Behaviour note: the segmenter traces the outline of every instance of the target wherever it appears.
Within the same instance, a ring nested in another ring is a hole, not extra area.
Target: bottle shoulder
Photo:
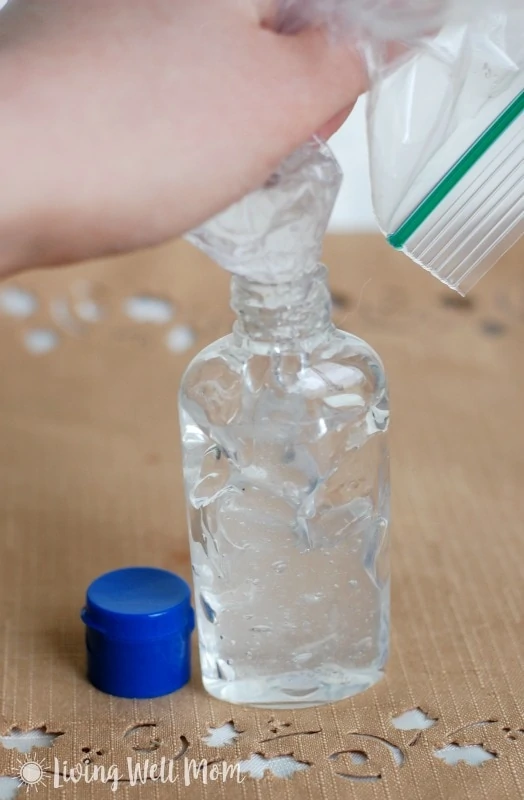
[[[253,349],[245,339],[240,340],[232,332],[210,343],[195,355],[188,366],[205,361],[214,356],[228,357],[233,354],[234,359],[248,360],[255,353],[260,354],[264,351],[267,356],[277,352],[292,354],[300,354],[306,359],[313,361],[341,355],[345,358],[352,357],[358,359],[364,357],[377,362],[383,368],[382,362],[378,353],[368,342],[353,334],[333,326],[327,335],[315,347],[304,349],[299,341],[292,346],[281,347],[275,342],[268,342],[265,349],[259,345],[253,345]]]
[[[220,359],[226,367],[231,361],[231,354],[235,351],[232,333],[210,343],[196,354],[188,364],[181,378],[181,386],[182,388],[193,380],[195,373],[200,373],[207,368],[212,370],[214,359]]]
[[[203,425],[249,424],[264,420],[287,419],[306,424],[312,420],[357,419],[376,412],[386,419],[389,411],[388,387],[382,360],[371,346],[356,336],[333,328],[312,352],[304,352],[299,346],[283,351],[276,347],[269,348],[267,352],[254,351],[242,340],[232,334],[215,341],[196,355],[183,376],[179,395],[181,407]]]
[[[290,371],[294,368],[297,374],[303,371],[321,369],[331,366],[352,367],[373,384],[386,384],[386,375],[384,365],[379,355],[371,345],[364,340],[348,332],[333,328],[329,335],[311,351],[302,350],[299,342],[296,347],[282,349],[275,345],[267,347],[265,351],[259,347],[252,349],[244,341],[240,342],[233,334],[229,334],[211,343],[200,351],[188,365],[182,379],[183,385],[196,373],[217,373],[217,366],[222,367],[217,377],[224,376],[231,372],[244,375],[249,364],[267,364],[268,368],[285,361]]]
[[[373,376],[380,377],[380,382],[386,382],[386,372],[382,359],[376,350],[365,340],[355,335],[340,329],[335,329],[330,339],[313,354],[316,360],[353,364],[368,373],[371,368]]]

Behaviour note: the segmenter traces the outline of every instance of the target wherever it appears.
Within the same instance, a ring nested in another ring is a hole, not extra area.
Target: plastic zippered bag
[[[345,35],[360,49],[368,69],[371,87],[368,99],[368,133],[373,204],[378,225],[391,244],[459,293],[466,294],[524,234],[524,4],[515,0],[373,0],[280,0],[279,24],[282,30],[322,23],[328,25],[336,36]]]

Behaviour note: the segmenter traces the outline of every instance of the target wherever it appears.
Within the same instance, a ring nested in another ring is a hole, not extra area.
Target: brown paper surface
[[[524,448],[522,355],[524,347],[524,248],[516,248],[464,302],[376,237],[330,237],[326,250],[339,325],[367,339],[381,353],[389,374],[392,398],[393,558],[393,643],[387,679],[356,699],[316,710],[271,713],[232,707],[206,697],[200,685],[196,657],[191,684],[173,696],[153,701],[127,701],[102,695],[85,681],[83,629],[79,616],[87,584],[105,570],[133,564],[159,565],[190,577],[177,417],[177,390],[184,367],[196,351],[229,330],[228,276],[183,242],[126,258],[16,277],[0,287],[15,286],[33,291],[39,308],[27,319],[0,312],[0,433],[1,617],[0,640],[1,734],[40,727],[59,734],[51,748],[37,748],[27,755],[0,746],[0,775],[16,777],[24,759],[42,760],[47,777],[37,796],[112,797],[111,786],[96,781],[53,787],[54,757],[70,768],[83,760],[128,774],[128,758],[143,765],[177,758],[178,781],[134,786],[121,779],[117,795],[131,797],[332,799],[491,800],[524,798],[524,633],[522,621],[524,581]],[[268,759],[288,754],[309,767],[284,780],[266,771],[264,778],[204,780],[204,773],[184,784],[185,759],[238,763],[256,752]],[[151,295],[172,300],[176,315],[168,324],[139,323],[126,317],[125,301],[134,295]],[[180,355],[166,347],[167,332],[181,323],[193,327],[196,346]],[[38,355],[27,351],[26,336],[34,329],[53,329],[59,337],[56,348]],[[422,731],[396,729],[391,720],[416,707],[436,723]],[[209,746],[202,738],[231,720],[239,734],[229,746]],[[98,322],[84,322],[77,315],[79,298],[94,298],[105,313]],[[468,744],[486,757],[481,766],[447,764],[438,754],[469,755]]]

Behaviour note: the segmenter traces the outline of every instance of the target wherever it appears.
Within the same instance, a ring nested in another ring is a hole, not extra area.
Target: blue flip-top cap
[[[187,683],[190,676],[190,642],[195,623],[188,584],[176,574],[160,569],[148,567],[129,567],[104,574],[93,581],[87,591],[85,604],[81,616],[86,628],[87,666],[88,678],[95,687],[110,695],[129,698],[152,698],[172,693]]]

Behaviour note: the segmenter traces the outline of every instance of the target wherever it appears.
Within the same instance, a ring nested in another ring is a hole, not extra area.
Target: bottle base
[[[376,669],[338,671],[333,675],[329,675],[328,670],[240,680],[203,679],[204,687],[209,694],[218,699],[232,704],[277,710],[310,708],[338,702],[355,696],[371,688],[384,677],[384,671]]]

